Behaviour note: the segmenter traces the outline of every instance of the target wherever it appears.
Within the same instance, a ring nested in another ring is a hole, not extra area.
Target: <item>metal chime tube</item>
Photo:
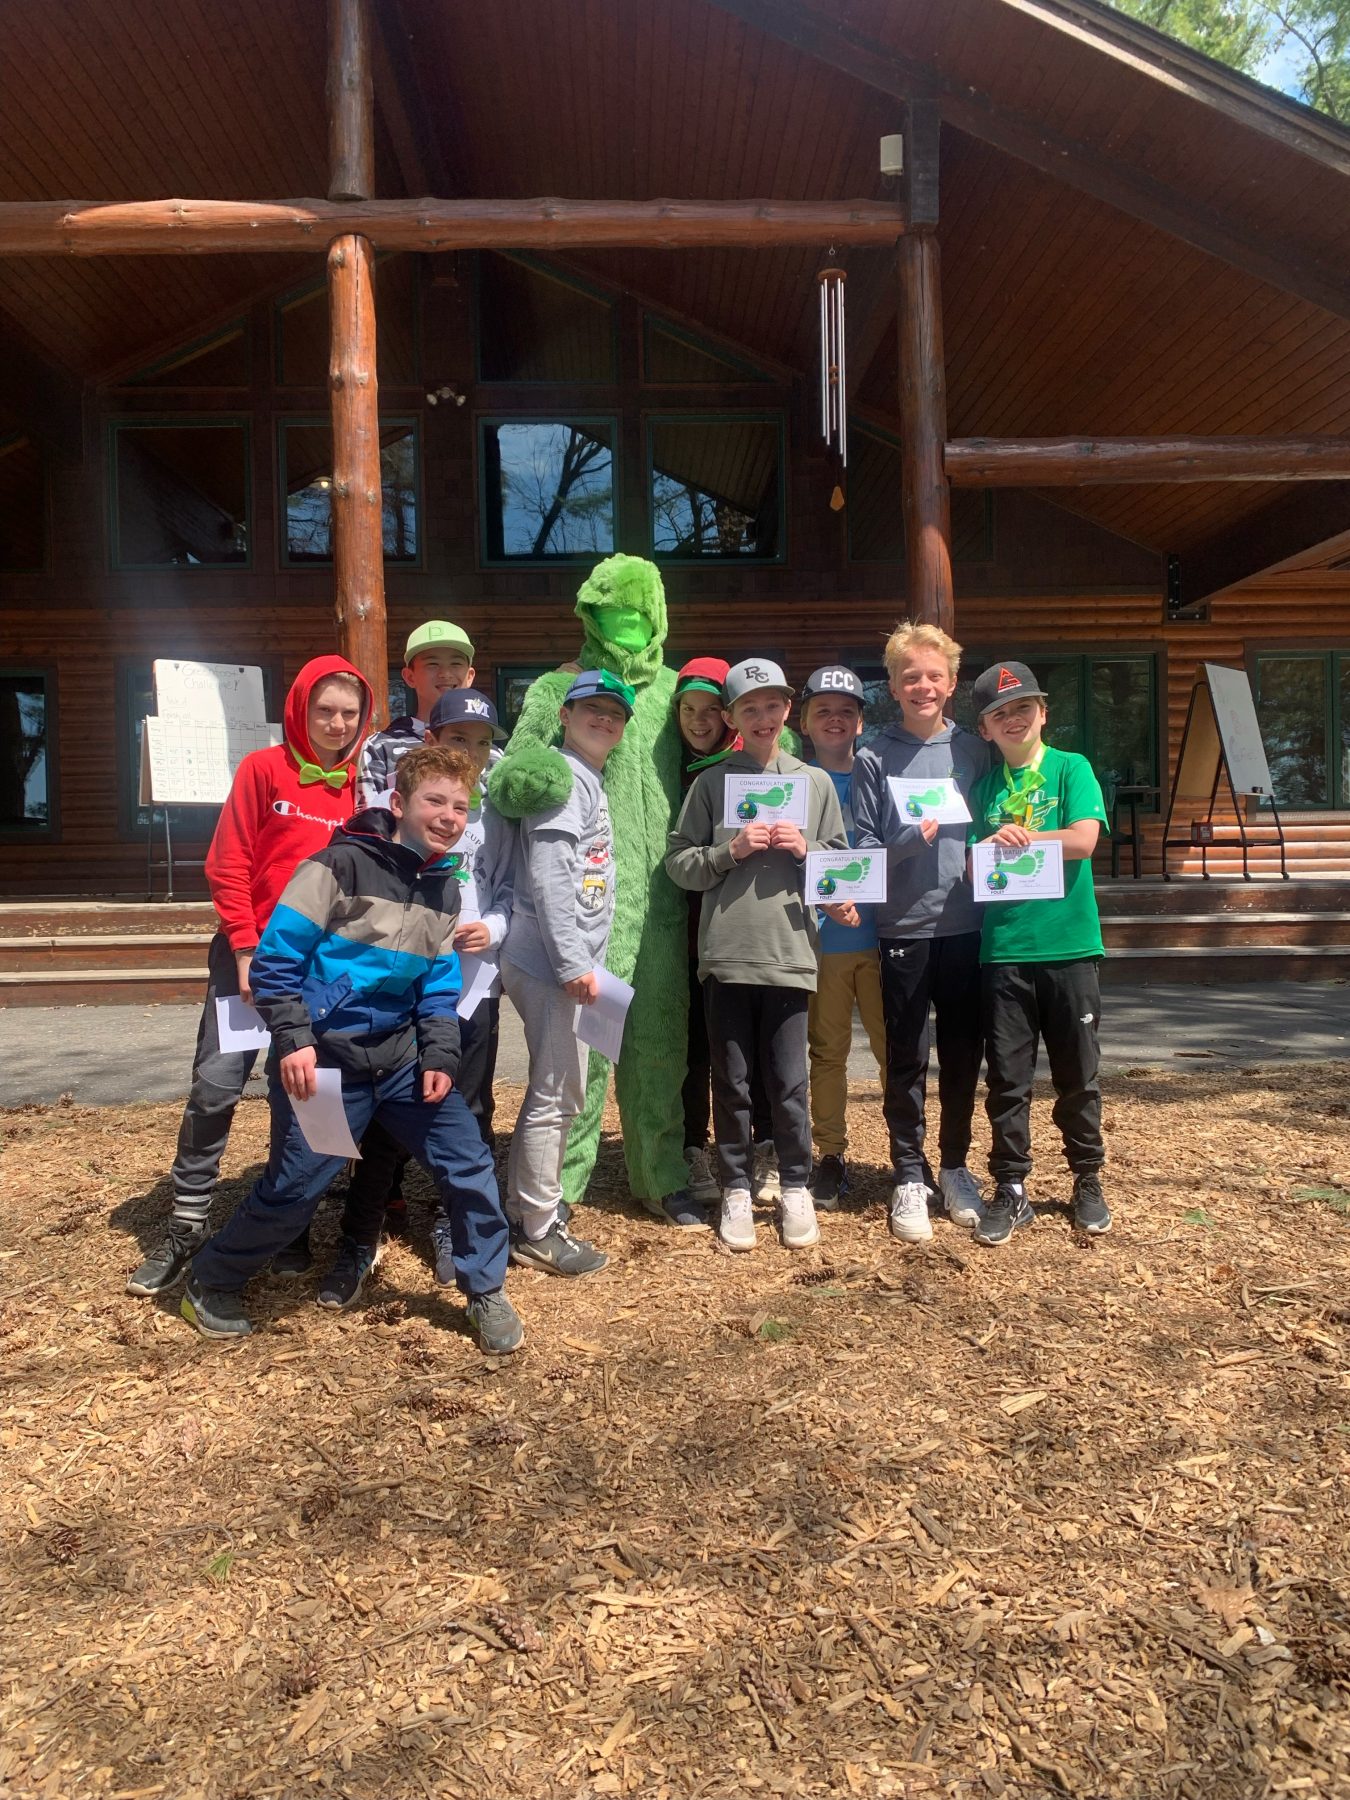
[[[822,276],[819,281],[820,340],[821,418],[821,435],[828,443],[831,433],[830,409],[828,292],[826,279]]]
[[[830,266],[820,273],[820,322],[822,437],[837,448],[843,465],[847,462],[846,406],[846,373],[844,271]]]

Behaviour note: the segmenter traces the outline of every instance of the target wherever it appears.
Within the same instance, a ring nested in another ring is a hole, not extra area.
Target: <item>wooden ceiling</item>
[[[831,0],[576,0],[564,9],[553,0],[376,0],[380,192],[410,192],[433,180],[465,195],[885,197],[876,140],[895,127],[903,84],[926,84],[944,99],[941,241],[952,435],[1350,432],[1350,136],[1080,0],[851,0],[845,25]],[[326,184],[324,0],[52,0],[11,17],[0,75],[0,199],[321,194]],[[0,263],[0,306],[46,354],[88,380],[204,328],[255,293],[301,279],[319,260],[189,257],[90,261],[38,259]],[[816,252],[594,253],[585,269],[775,364],[814,369]],[[1148,547],[1187,553],[1284,500],[1286,488],[1258,486],[1059,489],[1047,496]],[[850,343],[876,346],[870,367],[850,370],[858,401],[881,419],[896,414],[892,283],[880,251],[849,255]],[[1231,261],[1198,245],[1233,245]]]

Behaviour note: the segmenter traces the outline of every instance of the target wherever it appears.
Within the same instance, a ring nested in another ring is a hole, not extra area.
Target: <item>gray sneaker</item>
[[[466,1317],[477,1335],[480,1348],[486,1354],[502,1355],[512,1353],[524,1343],[525,1335],[523,1324],[503,1288],[471,1298],[466,1306]]]
[[[205,1240],[209,1228],[207,1223],[171,1218],[165,1238],[157,1250],[151,1253],[127,1280],[126,1293],[139,1296],[154,1296],[173,1286],[183,1274],[196,1251]]]
[[[237,1339],[251,1334],[252,1328],[243,1307],[241,1294],[232,1290],[209,1289],[199,1286],[195,1279],[189,1278],[185,1294],[180,1306],[181,1315],[205,1337],[220,1339]]]
[[[938,1179],[940,1195],[948,1217],[956,1224],[969,1229],[978,1225],[984,1217],[984,1207],[979,1183],[968,1168],[963,1166],[939,1169]]]
[[[1112,1219],[1109,1208],[1104,1198],[1099,1175],[1095,1171],[1076,1175],[1074,1185],[1072,1207],[1074,1224],[1079,1230],[1092,1235],[1104,1234],[1111,1229]]]
[[[608,1264],[608,1256],[583,1240],[573,1237],[565,1224],[556,1221],[541,1238],[532,1240],[522,1234],[513,1240],[510,1251],[511,1260],[524,1266],[540,1268],[554,1274],[566,1276],[582,1276],[599,1270]]]
[[[721,1194],[720,1185],[713,1171],[710,1151],[707,1147],[689,1146],[684,1152],[687,1169],[686,1189],[691,1199],[706,1206],[718,1204]]]

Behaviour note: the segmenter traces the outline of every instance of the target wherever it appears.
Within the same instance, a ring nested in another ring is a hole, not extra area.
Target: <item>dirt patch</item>
[[[254,1284],[255,1337],[235,1349],[205,1344],[165,1305],[125,1297],[121,1283],[162,1223],[177,1107],[24,1109],[0,1115],[0,1793],[217,1800],[280,1796],[824,1794],[1240,1797],[1350,1793],[1350,1570],[1347,1565],[1350,1307],[1350,1064],[1229,1075],[1136,1071],[1108,1084],[1110,1237],[1076,1240],[1046,1106],[1037,1102],[1039,1224],[996,1253],[941,1223],[931,1246],[900,1248],[886,1235],[884,1147],[875,1088],[854,1094],[854,1190],[813,1253],[789,1255],[763,1217],[753,1257],[657,1225],[628,1204],[613,1136],[578,1228],[612,1253],[608,1270],[576,1284],[513,1270],[529,1344],[508,1366],[485,1363],[427,1268],[425,1180],[411,1183],[415,1240],[392,1248],[362,1310],[334,1317],[313,1306],[314,1278]],[[227,1213],[266,1148],[266,1106],[241,1106],[219,1210]],[[338,1210],[327,1204],[314,1231],[323,1258]]]

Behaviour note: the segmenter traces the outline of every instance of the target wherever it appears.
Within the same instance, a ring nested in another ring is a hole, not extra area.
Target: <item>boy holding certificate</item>
[[[1104,953],[1090,860],[1106,818],[1100,786],[1086,758],[1045,745],[1046,697],[1026,664],[1008,661],[985,670],[973,688],[980,732],[1000,758],[974,790],[969,841],[1013,852],[1005,876],[995,867],[983,878],[982,990],[987,1038],[987,1109],[993,1136],[989,1168],[997,1189],[974,1235],[982,1245],[1001,1245],[1017,1228],[1035,1221],[1023,1185],[1030,1168],[1030,1106],[1038,1039],[1044,1039],[1057,1098],[1053,1114],[1074,1179],[1073,1219],[1080,1231],[1100,1235],[1112,1226],[1099,1175],[1105,1158],[1098,1079],[1099,961]],[[1062,898],[1003,899],[1016,889],[1008,878],[1024,860],[1035,864],[1038,875],[1062,858]]]
[[[966,875],[967,802],[975,784],[991,765],[989,747],[947,718],[960,664],[961,646],[935,625],[903,623],[892,633],[884,652],[891,693],[902,714],[857,755],[852,781],[857,847],[886,848],[888,897],[877,911],[887,1056],[884,1106],[894,1172],[889,1221],[892,1236],[907,1243],[932,1238],[928,1199],[932,1177],[925,1158],[930,1009],[936,1016],[940,1108],[938,1189],[947,1215],[966,1229],[982,1218],[981,1191],[966,1164],[983,1047],[980,1007],[980,922]]]
[[[724,686],[726,723],[740,735],[743,747],[700,774],[686,796],[664,864],[677,886],[704,894],[699,927],[699,961],[711,1053],[715,1133],[724,1190],[718,1234],[729,1249],[754,1249],[751,1073],[758,1068],[764,1080],[778,1151],[782,1240],[788,1248],[806,1248],[820,1238],[810,1189],[811,1137],[807,1098],[807,1014],[817,977],[815,909],[806,903],[804,870],[808,851],[847,849],[842,813],[829,776],[782,750],[779,741],[794,695],[777,663],[755,656],[729,669]]]

